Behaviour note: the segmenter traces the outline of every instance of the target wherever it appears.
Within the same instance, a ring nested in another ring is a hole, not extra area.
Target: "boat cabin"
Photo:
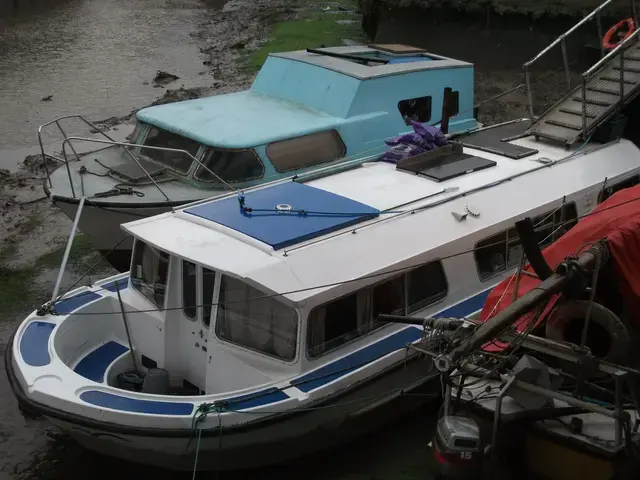
[[[249,90],[145,108],[136,113],[137,127],[130,137],[132,143],[163,149],[133,148],[130,152],[139,156],[150,173],[183,180],[202,188],[225,188],[211,172],[239,188],[303,172],[315,166],[378,154],[385,148],[384,140],[410,130],[410,119],[427,124],[435,124],[441,121],[445,87],[452,90],[449,108],[449,128],[452,133],[468,130],[478,125],[473,115],[473,64],[431,54],[419,49],[398,46],[394,49],[359,46],[330,48],[270,54]],[[110,174],[122,180],[131,181],[131,167],[114,166]],[[143,177],[138,168],[133,178]]]

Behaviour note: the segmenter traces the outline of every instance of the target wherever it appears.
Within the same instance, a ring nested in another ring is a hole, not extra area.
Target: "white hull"
[[[171,211],[171,207],[133,208],[129,207],[115,208],[111,209],[94,206],[86,202],[79,223],[79,230],[90,239],[96,250],[103,252],[114,250],[130,251],[134,242],[131,237],[126,238],[126,233],[121,229],[120,224]],[[54,199],[53,204],[63,211],[72,222],[77,214],[78,204]]]
[[[429,373],[430,362],[418,360],[401,365],[375,379],[368,380],[364,386],[355,385],[345,395],[335,395],[333,399],[297,412],[288,412],[276,418],[261,419],[240,428],[226,427],[219,436],[216,430],[204,430],[198,446],[197,431],[176,431],[174,436],[156,436],[114,432],[108,429],[92,428],[51,417],[46,418],[85,447],[102,454],[149,465],[176,470],[190,470],[194,469],[195,453],[199,449],[197,470],[224,470],[256,468],[297,458],[352,440],[410,413],[438,397],[439,385]],[[401,396],[400,389],[413,383],[414,389]],[[421,384],[414,383],[423,380]]]

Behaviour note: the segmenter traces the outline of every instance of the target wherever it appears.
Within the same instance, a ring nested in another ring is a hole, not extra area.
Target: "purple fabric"
[[[411,121],[414,131],[385,141],[391,148],[383,154],[380,160],[392,163],[396,163],[400,160],[438,148],[447,144],[448,140],[439,128],[432,126],[425,126],[415,121]]]

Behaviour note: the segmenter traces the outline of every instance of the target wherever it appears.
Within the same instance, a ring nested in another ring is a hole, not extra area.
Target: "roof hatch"
[[[309,240],[365,221],[378,216],[380,211],[357,201],[310,186],[291,181],[246,193],[245,195],[212,201],[192,207],[186,208],[184,212],[222,225],[266,244],[277,250]]]

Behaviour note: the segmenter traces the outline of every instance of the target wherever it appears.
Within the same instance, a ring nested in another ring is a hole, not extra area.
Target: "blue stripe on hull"
[[[396,333],[323,367],[310,373],[293,380],[289,383],[304,392],[308,392],[335,380],[366,364],[397,350],[403,348],[408,344],[417,340],[421,337],[422,333],[418,328],[410,327]]]

